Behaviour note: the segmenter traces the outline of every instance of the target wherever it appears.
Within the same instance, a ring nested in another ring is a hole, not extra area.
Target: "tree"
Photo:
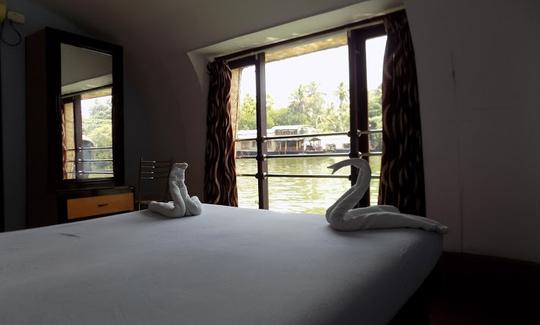
[[[102,124],[92,129],[88,134],[87,132],[87,137],[93,141],[96,147],[108,147],[112,146],[112,123],[109,122],[108,124]],[[108,159],[112,158],[111,154],[113,150],[94,150],[95,158]]]
[[[343,132],[348,130],[350,122],[349,117],[350,116],[349,109],[349,90],[345,86],[344,82],[340,82],[337,89],[334,94],[335,94],[338,100],[337,108],[332,102],[325,108],[325,112],[322,116],[322,121],[320,125],[320,129],[324,132]]]
[[[340,82],[337,89],[336,93],[339,102],[337,112],[337,126],[335,131],[339,132],[343,132],[349,130],[350,124],[350,111],[349,90],[345,86],[344,82]]]
[[[326,113],[322,116],[321,117],[321,121],[319,124],[319,129],[323,132],[334,132],[338,131],[340,127],[339,122],[339,118],[337,110],[334,104],[335,103],[330,103],[328,107],[326,109]]]
[[[112,103],[110,95],[106,100],[99,98],[94,99],[93,105],[89,109],[88,115],[82,119],[82,128],[83,136],[92,141],[96,147],[112,147]],[[92,150],[90,155],[86,158],[97,159],[112,159],[112,149],[103,149],[101,150]],[[88,170],[112,170],[112,163],[108,161],[92,163],[88,163]]]
[[[368,115],[369,127],[372,131],[374,129],[379,130],[383,128],[382,113],[382,87],[380,86],[374,90],[370,90],[368,93]],[[370,150],[375,151],[382,151],[382,136],[379,134],[374,134],[370,136]]]
[[[93,104],[90,108],[88,116],[83,118],[82,123],[82,127],[83,135],[89,139],[98,147],[103,147],[112,146],[112,104],[110,96],[105,102],[103,100],[95,99]]]
[[[322,120],[322,113],[324,112],[326,103],[323,93],[319,91],[317,82],[312,82],[306,85],[301,84],[290,96],[290,102],[288,106],[288,110],[285,122],[288,124],[301,124],[311,126],[318,129],[319,125]]]
[[[349,126],[349,116],[348,91],[342,81],[339,86],[336,94],[339,100],[338,108],[332,103],[327,103],[324,94],[319,89],[319,85],[315,82],[309,82],[311,83],[299,85],[289,96],[290,102],[286,107],[276,108],[274,99],[268,95],[266,99],[267,123],[268,128],[280,125],[303,125],[312,127],[319,130],[330,132],[341,132],[347,130]],[[252,130],[256,128],[256,100],[248,94],[246,94],[239,108],[237,124],[239,130]]]
[[[90,115],[94,118],[104,120],[111,119],[112,117],[112,101],[111,97],[108,97],[105,102],[105,103],[97,99],[95,99],[94,104],[91,108],[90,111]]]
[[[382,86],[379,86],[377,89],[368,91],[368,109],[369,125],[370,129],[382,129]]]
[[[271,96],[267,94],[266,97],[266,108],[267,114],[266,118],[267,128],[271,128],[276,125],[275,122],[274,118],[275,114],[274,112],[276,111],[274,107],[275,101]]]
[[[256,129],[256,103],[254,98],[250,94],[246,94],[239,108],[237,126],[238,124],[238,130],[251,130]]]

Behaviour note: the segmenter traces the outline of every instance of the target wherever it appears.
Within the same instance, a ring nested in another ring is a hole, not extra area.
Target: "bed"
[[[267,211],[204,205],[203,215],[178,219],[166,219],[146,210],[72,223],[0,234],[0,324],[323,324],[384,324],[389,322],[430,273],[441,254],[442,235],[413,229],[400,229],[341,233],[330,229],[323,216],[303,214],[285,214]]]

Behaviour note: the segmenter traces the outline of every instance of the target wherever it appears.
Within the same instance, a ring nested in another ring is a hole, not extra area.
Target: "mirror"
[[[80,180],[114,178],[113,149],[113,60],[112,55],[77,46],[61,43],[61,115],[63,180]]]

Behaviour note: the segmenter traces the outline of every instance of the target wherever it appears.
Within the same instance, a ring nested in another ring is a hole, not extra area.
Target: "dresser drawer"
[[[120,194],[104,195],[80,198],[68,199],[67,202],[67,219],[70,220],[87,217],[121,212],[132,211],[134,207],[133,193],[122,193]]]

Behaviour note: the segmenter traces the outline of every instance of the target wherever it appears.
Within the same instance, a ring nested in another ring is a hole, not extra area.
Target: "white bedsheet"
[[[442,238],[439,234],[410,229],[385,230],[344,233],[333,231],[322,215],[284,214],[265,211],[203,205],[203,215],[178,219],[167,219],[146,211],[129,213],[74,223],[0,234],[0,324],[317,324],[382,324],[387,323],[418,287],[434,266],[441,252]]]

